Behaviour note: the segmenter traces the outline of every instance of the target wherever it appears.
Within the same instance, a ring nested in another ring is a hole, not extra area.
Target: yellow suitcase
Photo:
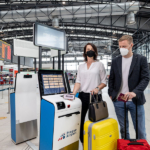
[[[86,121],[84,125],[84,150],[117,150],[117,139],[119,139],[119,136],[118,123],[115,119],[109,118],[108,119],[102,120],[98,122],[96,122]]]

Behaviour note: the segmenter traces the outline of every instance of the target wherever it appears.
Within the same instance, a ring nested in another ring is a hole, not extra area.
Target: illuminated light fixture
[[[73,47],[69,47],[69,53],[73,53]]]
[[[126,25],[133,25],[137,22],[135,20],[135,16],[134,12],[129,12],[127,15],[127,20]]]
[[[111,38],[109,43],[108,41],[108,46],[111,46],[113,42],[113,40]]]
[[[107,45],[103,48],[106,49],[107,49]]]
[[[62,2],[62,4],[67,4],[64,2]]]
[[[2,25],[0,32],[2,33],[3,31],[3,27]]]
[[[107,51],[111,51],[111,46],[109,45],[107,49],[109,50]]]
[[[56,15],[52,20],[52,26],[55,28],[59,28],[59,19]]]

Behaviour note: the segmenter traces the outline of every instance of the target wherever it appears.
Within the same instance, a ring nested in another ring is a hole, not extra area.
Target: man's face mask
[[[129,52],[129,47],[128,49],[126,48],[120,48],[120,52],[122,56],[126,56]]]
[[[89,51],[87,51],[87,56],[90,57],[94,57],[95,56],[95,52],[91,50]]]

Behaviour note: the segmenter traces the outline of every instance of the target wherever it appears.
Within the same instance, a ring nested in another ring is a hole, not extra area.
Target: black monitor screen
[[[66,46],[65,45],[65,32],[61,30],[57,29],[47,26],[36,23],[35,22],[34,29],[34,45],[39,46],[48,47],[46,48],[51,48],[59,50],[65,50]]]
[[[40,85],[39,83],[41,94],[41,95],[45,95],[58,94],[66,93],[66,88],[65,84],[63,71],[59,70],[39,70],[39,81]]]

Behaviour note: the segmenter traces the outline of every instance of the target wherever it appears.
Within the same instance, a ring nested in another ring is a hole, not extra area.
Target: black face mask
[[[87,56],[90,57],[94,57],[95,56],[95,52],[91,50],[89,51],[87,51]]]

